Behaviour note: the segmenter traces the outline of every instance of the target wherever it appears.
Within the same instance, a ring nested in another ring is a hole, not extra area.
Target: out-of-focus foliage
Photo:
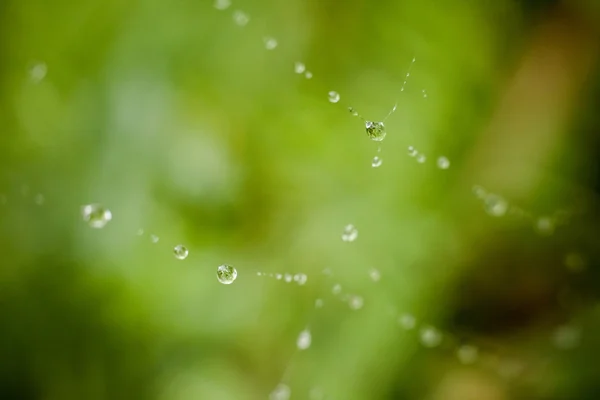
[[[282,382],[290,387],[293,399],[386,399],[597,399],[600,370],[596,366],[600,330],[597,226],[598,32],[600,13],[596,1],[304,1],[237,1],[224,11],[207,1],[6,0],[0,3],[0,246],[0,399],[264,399]],[[102,229],[92,229],[81,220],[80,206],[97,202],[111,209],[113,220]],[[397,110],[385,121],[387,136],[381,144],[368,140],[362,120],[347,113],[350,105],[368,120],[381,121],[397,101]],[[472,190],[474,184],[505,197],[507,208],[501,217],[490,216]],[[239,276],[232,285],[220,285],[215,276],[218,264],[234,264]],[[422,345],[419,332],[429,325],[443,333],[442,343],[433,349]],[[480,349],[476,364],[461,365],[455,352],[464,343]],[[305,286],[267,276],[284,273],[308,275]],[[296,338],[307,327],[313,336],[310,349],[297,351]],[[358,227],[358,238],[351,243],[341,241],[342,230],[350,223]],[[397,321],[404,312],[416,317],[417,328],[405,331]],[[182,242],[190,251],[185,261],[174,258],[172,248]],[[246,27],[233,22],[235,9],[250,16]],[[303,62],[313,78],[294,73],[294,62]],[[426,156],[425,164],[406,154],[410,145]],[[353,295],[365,300],[359,311],[348,306]],[[435,167],[440,155],[451,160],[447,171]],[[264,37],[278,40],[276,49],[265,50]],[[342,95],[338,104],[327,101],[331,89]],[[375,155],[384,161],[379,168],[370,167]],[[377,282],[368,276],[374,268],[381,274]],[[404,92],[399,91],[414,57]]]

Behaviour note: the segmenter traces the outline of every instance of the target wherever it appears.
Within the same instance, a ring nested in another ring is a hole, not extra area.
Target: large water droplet
[[[380,122],[374,121],[366,121],[365,126],[367,135],[374,141],[381,141],[385,139],[386,133],[385,127],[383,122],[379,121]]]
[[[239,26],[244,26],[248,24],[250,18],[247,14],[240,10],[237,10],[233,12],[233,19],[235,23]]]
[[[291,395],[291,389],[286,385],[282,383],[280,383],[270,394],[269,396],[269,400],[289,400],[289,399]]]
[[[420,339],[422,344],[426,347],[432,348],[437,346],[441,343],[442,339],[442,334],[436,329],[432,327],[424,327],[420,332]]]
[[[504,216],[508,208],[508,203],[501,196],[490,194],[485,197],[484,202],[484,207],[487,213],[493,216],[498,217]]]
[[[371,164],[373,168],[377,168],[381,166],[383,161],[382,160],[380,157],[376,156],[373,159]]]
[[[358,230],[351,224],[349,224],[345,226],[342,234],[341,237],[344,242],[352,242],[357,239],[358,235]]]
[[[472,364],[477,360],[478,356],[478,351],[477,347],[470,345],[461,345],[457,350],[457,357],[461,363],[466,364]]]
[[[84,221],[87,222],[90,227],[99,229],[104,227],[107,223],[111,221],[112,217],[111,211],[98,204],[89,204],[82,207],[82,216]]]
[[[184,246],[180,244],[174,247],[174,255],[177,259],[182,260],[183,260],[187,257],[189,253],[188,249]]]
[[[311,335],[310,330],[306,329],[301,332],[300,333],[297,339],[297,346],[299,350],[304,350],[310,347],[312,338]]]
[[[437,161],[437,166],[441,169],[448,169],[450,166],[450,162],[447,157],[441,156],[443,157],[439,157]]]
[[[335,91],[330,91],[328,94],[328,98],[331,103],[335,103],[339,102],[340,98],[340,94]]]
[[[294,67],[294,72],[297,74],[301,74],[305,72],[306,68],[304,63],[300,62],[295,62]]]
[[[233,267],[229,265],[220,265],[217,270],[217,277],[219,282],[225,284],[230,284],[234,282],[237,277],[237,270]]]
[[[278,44],[277,40],[275,38],[271,37],[265,37],[263,39],[265,47],[268,50],[272,50],[276,48]]]
[[[214,8],[215,8],[219,10],[224,10],[230,7],[231,4],[231,0],[215,0],[214,3]]]

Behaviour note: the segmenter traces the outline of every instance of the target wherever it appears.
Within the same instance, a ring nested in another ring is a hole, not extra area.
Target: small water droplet
[[[281,280],[283,277],[283,275],[278,273],[276,274],[275,275],[275,279],[277,280]]]
[[[553,219],[549,217],[540,217],[536,222],[535,227],[536,231],[541,235],[546,236],[552,235],[554,231],[555,227],[555,225]]]
[[[383,122],[379,121],[380,122],[374,121],[366,121],[365,124],[366,132],[370,139],[377,142],[385,140],[386,132],[385,127]]]
[[[180,244],[175,246],[173,251],[176,258],[180,260],[184,260],[188,256],[189,252],[187,248],[184,246]]]
[[[380,280],[381,276],[380,272],[376,269],[371,269],[371,270],[369,273],[370,278],[375,282],[377,282]]]
[[[305,78],[307,79],[311,79],[313,76],[312,72],[308,71],[306,71],[305,74]]]
[[[422,90],[423,97],[425,98],[429,97],[428,96],[426,92],[426,90]]]
[[[299,350],[305,350],[309,348],[311,344],[312,337],[310,332],[307,328],[301,332],[300,333],[297,339],[297,346]]]
[[[44,62],[40,62],[35,64],[30,68],[29,75],[30,73],[30,78],[34,83],[38,83],[42,81],[45,77],[47,74],[47,66]]]
[[[338,295],[336,294],[340,294],[342,290],[342,288],[340,284],[335,284],[332,289],[332,293]]]
[[[271,37],[265,37],[263,39],[265,47],[267,50],[271,50],[275,49],[278,45],[278,41],[275,38]]]
[[[339,102],[340,98],[340,96],[338,92],[334,91],[330,91],[329,90],[328,95],[329,102],[334,103],[335,103]]]
[[[216,8],[218,10],[224,10],[230,7],[231,3],[231,0],[215,0],[214,3],[214,8]]]
[[[34,199],[34,202],[38,205],[43,205],[45,201],[45,197],[41,194],[37,194]]]
[[[353,295],[348,300],[350,308],[354,310],[358,310],[362,308],[364,304],[364,300],[361,296]]]
[[[430,327],[424,327],[420,332],[420,338],[421,342],[425,347],[432,348],[438,346],[442,341],[442,334],[438,330],[434,328],[429,326]]]
[[[457,350],[457,357],[462,364],[472,364],[477,360],[478,356],[478,351],[477,347],[470,345],[461,345]]]
[[[382,159],[380,157],[376,156],[375,156],[372,161],[371,165],[373,168],[377,168],[381,166],[382,164]]]
[[[151,234],[153,235],[150,235],[151,242],[154,243],[158,243],[159,241],[159,237],[157,235]]]
[[[294,67],[294,72],[297,74],[301,74],[305,72],[306,68],[304,63],[300,62],[295,62]]]
[[[239,26],[244,26],[248,24],[250,18],[247,14],[240,10],[235,10],[233,13],[233,19],[235,23]]]
[[[142,236],[144,233],[144,229],[140,228],[139,228],[136,233],[138,236]]]
[[[381,151],[381,146],[378,146],[377,151],[379,154]]]
[[[481,199],[485,198],[487,194],[484,188],[478,185],[474,185],[472,188],[472,191],[475,196],[480,199]]]
[[[308,275],[300,273],[302,274],[297,274],[294,276],[294,280],[299,284],[297,285],[304,285],[307,281],[307,276]]]
[[[217,277],[219,282],[223,284],[229,284],[233,283],[236,279],[237,277],[237,270],[233,267],[229,265],[220,265],[217,269]]]
[[[344,242],[352,242],[356,240],[358,236],[358,230],[351,224],[349,224],[345,226],[342,234],[341,237]]]
[[[508,203],[501,197],[497,195],[493,194],[488,194],[484,200],[484,207],[487,213],[492,216],[499,217],[504,216],[508,208]]]
[[[323,300],[321,299],[316,299],[315,302],[315,308],[322,308],[324,304]]]
[[[321,388],[315,387],[316,388],[312,388],[309,393],[309,400],[323,400],[324,398],[324,394]]]
[[[277,387],[270,393],[269,398],[269,400],[289,400],[289,399],[291,395],[291,389],[286,385],[282,383],[281,383],[277,385]]]
[[[288,283],[292,282],[293,278],[294,277],[290,274],[287,274],[287,272],[284,276],[284,281]]]
[[[450,162],[447,157],[442,156],[438,158],[437,162],[437,166],[441,169],[448,169],[450,166]]]
[[[107,223],[111,221],[112,217],[111,211],[98,204],[89,204],[82,207],[82,216],[84,221],[87,222],[90,227],[99,229],[104,227]]]
[[[416,156],[416,161],[421,164],[426,162],[426,156],[422,153],[421,153]]]
[[[410,157],[414,157],[417,156],[418,153],[416,149],[412,146],[408,146],[408,154]]]
[[[398,318],[398,322],[403,329],[410,330],[416,327],[416,320],[414,316],[410,314],[403,314]]]
[[[264,274],[262,272],[258,271],[257,274],[257,276],[261,276]]]
[[[358,116],[359,115],[357,111],[352,107],[348,107],[348,111],[354,116]]]

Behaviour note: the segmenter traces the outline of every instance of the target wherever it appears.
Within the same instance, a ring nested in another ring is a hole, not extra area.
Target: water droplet
[[[306,71],[305,74],[305,78],[307,79],[311,79],[313,76],[312,72],[308,71]]]
[[[262,272],[258,271],[257,274],[257,276],[262,276],[263,275]]]
[[[157,235],[151,234],[153,235],[150,235],[151,242],[154,243],[158,243],[159,241],[159,237]]]
[[[301,62],[295,62],[294,67],[294,71],[296,74],[300,74],[304,73],[306,68],[305,66],[306,65]]]
[[[275,275],[275,277],[277,280],[281,280],[283,277],[283,275],[278,273]]]
[[[579,328],[572,326],[566,325],[557,328],[553,334],[553,342],[555,346],[560,349],[565,350],[571,349],[577,347],[580,341],[581,332]]]
[[[315,387],[316,388],[312,388],[309,393],[309,399],[312,400],[323,400],[324,398],[324,394],[321,388]]]
[[[416,156],[416,161],[419,163],[425,163],[426,161],[426,156],[423,154],[421,153]]]
[[[536,231],[541,235],[547,236],[551,235],[554,231],[555,227],[554,221],[549,217],[540,217],[536,222],[535,227]]]
[[[307,275],[305,274],[296,274],[294,277],[294,282],[295,280],[298,284],[299,285],[304,285],[307,281]]]
[[[356,240],[358,236],[358,230],[351,224],[349,224],[345,226],[342,234],[341,237],[344,242],[352,242]]]
[[[184,246],[180,244],[174,247],[174,254],[176,258],[180,260],[184,260],[188,256],[189,252],[187,248]]]
[[[461,345],[457,350],[457,357],[462,364],[472,364],[477,360],[478,356],[478,351],[477,347],[470,345]]]
[[[381,146],[378,146],[377,151],[379,154],[381,151]]]
[[[414,157],[417,156],[418,153],[416,149],[412,146],[408,146],[408,154],[410,157]]]
[[[230,284],[234,282],[236,280],[237,276],[237,270],[233,267],[229,265],[220,265],[217,269],[217,277],[219,282],[225,284]]]
[[[265,37],[263,39],[265,47],[268,50],[272,50],[276,48],[278,44],[277,40],[275,38],[271,37]]]
[[[241,10],[237,10],[233,12],[233,19],[235,23],[239,26],[243,26],[247,25],[249,21],[249,16]]]
[[[312,337],[310,332],[307,328],[301,332],[300,333],[297,339],[297,346],[299,350],[305,350],[309,348],[311,344]]]
[[[422,90],[423,97],[425,98],[429,97],[428,96],[426,92],[426,90]]]
[[[281,383],[270,393],[269,398],[269,400],[289,400],[289,399],[291,395],[291,389],[286,385],[282,383]]]
[[[410,314],[403,314],[398,318],[398,322],[403,329],[410,330],[416,327],[416,320],[414,316]]]
[[[585,269],[586,265],[586,261],[581,254],[572,252],[574,253],[570,253],[565,256],[565,264],[568,269],[574,272],[579,272]]]
[[[364,304],[364,300],[361,296],[353,295],[354,296],[350,296],[349,300],[348,300],[350,308],[354,310],[358,310],[362,308]]]
[[[475,196],[480,199],[481,199],[485,198],[487,194],[484,188],[478,185],[474,185],[472,188],[472,191]]]
[[[316,299],[315,302],[315,308],[322,308],[324,304],[323,300],[321,299]]]
[[[342,288],[340,284],[335,284],[332,289],[332,293],[338,295],[336,294],[340,294],[342,290]]]
[[[144,233],[144,229],[140,228],[139,228],[136,233],[138,236],[142,236]]]
[[[447,157],[441,156],[443,157],[439,157],[437,161],[437,166],[441,169],[448,169],[450,166],[450,162]]]
[[[485,197],[484,202],[484,206],[487,213],[492,216],[499,217],[504,216],[508,208],[508,203],[501,196],[490,194]]]
[[[329,92],[328,93],[328,98],[331,103],[335,103],[339,102],[340,98],[340,94],[335,91],[331,91]]]
[[[40,62],[35,64],[31,67],[31,68],[29,72],[30,76],[30,78],[34,83],[38,83],[42,81],[45,77],[47,73],[47,66],[44,62]]]
[[[354,116],[359,116],[358,112],[352,107],[348,107],[348,111]]]
[[[420,338],[421,342],[425,347],[432,348],[438,346],[442,341],[442,334],[436,329],[432,327],[424,327],[420,332]]]
[[[215,0],[214,3],[214,8],[216,8],[218,10],[224,10],[230,7],[231,3],[231,0]]]
[[[382,159],[380,157],[376,156],[373,159],[371,164],[373,168],[377,168],[382,165]]]
[[[45,197],[41,194],[37,194],[34,199],[34,202],[38,205],[43,205],[45,201]]]
[[[107,223],[111,221],[112,217],[111,211],[98,204],[89,204],[82,207],[82,212],[83,220],[88,223],[89,226],[93,228],[103,228]]]
[[[292,282],[293,278],[294,277],[290,274],[287,274],[287,272],[284,276],[284,281],[288,283]]]
[[[383,122],[366,121],[365,126],[367,134],[371,140],[376,141],[381,141],[385,139],[386,133],[385,127]]]
[[[379,281],[381,277],[380,272],[376,269],[372,269],[369,273],[370,278],[375,282]]]

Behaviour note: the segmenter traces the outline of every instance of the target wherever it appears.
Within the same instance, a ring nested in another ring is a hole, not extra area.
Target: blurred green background
[[[598,173],[600,76],[597,64],[600,10],[597,0],[545,1],[334,1],[219,0],[0,1],[0,358],[0,399],[146,399],[177,400],[200,399],[462,399],[597,399],[600,392],[600,310]],[[110,209],[114,218],[102,229],[93,229],[82,220],[80,206],[96,202]],[[385,121],[387,136],[382,143],[369,140],[362,121],[347,112],[352,106],[367,120],[381,121],[397,101],[398,109]],[[216,281],[216,267],[225,263],[236,266],[239,278],[229,286]],[[295,341],[305,328],[313,335],[309,349],[299,350]],[[356,226],[359,235],[353,243],[340,240],[347,223]],[[277,278],[277,274],[307,274],[306,285]],[[185,261],[172,256],[177,243],[190,249]],[[422,164],[407,154],[410,145],[426,158]],[[437,158],[448,157],[450,169],[437,168]],[[300,61],[313,78],[293,72]],[[329,90],[341,94],[339,103],[328,102]],[[268,36],[278,40],[274,50],[265,47]],[[370,166],[375,155],[383,159],[380,168]],[[400,91],[414,56],[404,91]]]

